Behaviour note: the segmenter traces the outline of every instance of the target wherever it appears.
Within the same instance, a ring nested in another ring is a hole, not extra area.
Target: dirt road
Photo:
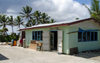
[[[60,55],[55,52],[45,52],[33,51],[33,50],[20,47],[15,47],[0,45],[0,63],[100,63],[99,61],[88,59],[76,56],[66,55]]]

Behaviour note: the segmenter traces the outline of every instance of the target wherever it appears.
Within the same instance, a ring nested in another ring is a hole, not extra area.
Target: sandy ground
[[[93,59],[81,57],[81,55],[77,56],[65,55],[60,54],[60,55],[55,52],[42,52],[44,51],[41,52],[37,51],[33,51],[33,50],[20,47],[15,47],[0,45],[0,63],[100,63],[100,61]]]

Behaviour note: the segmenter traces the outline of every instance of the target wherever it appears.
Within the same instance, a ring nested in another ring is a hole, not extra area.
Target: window
[[[42,31],[33,31],[32,34],[32,39],[35,40],[40,40],[41,42],[42,38],[42,35],[43,37]]]
[[[82,41],[82,32],[78,32],[78,40],[79,42]]]
[[[83,32],[78,32],[78,40],[79,42],[83,42],[84,40],[84,42],[89,41],[97,41],[98,36],[97,32],[92,31],[94,32],[89,31],[85,31]]]

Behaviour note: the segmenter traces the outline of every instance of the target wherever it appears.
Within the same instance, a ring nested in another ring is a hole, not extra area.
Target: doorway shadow
[[[4,60],[8,60],[8,58],[1,54],[0,55],[0,61]]]

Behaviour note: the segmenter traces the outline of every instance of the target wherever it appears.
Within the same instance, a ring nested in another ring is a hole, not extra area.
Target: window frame
[[[98,41],[98,32],[97,31],[81,31],[82,35],[81,35],[81,38],[79,38],[79,34],[80,32],[78,31],[78,42],[93,42],[93,41]],[[84,36],[83,36],[83,33],[85,32],[86,34],[85,38],[86,38],[86,40],[83,39]],[[90,39],[89,40],[87,39],[88,36],[87,33],[90,33]],[[91,39],[92,38],[92,36],[91,36],[93,32],[93,40]],[[95,37],[97,37],[96,39]],[[95,34],[97,34],[95,35]],[[95,38],[95,39],[94,38]],[[81,39],[81,40],[80,40]]]
[[[32,40],[41,41],[43,41],[43,31],[32,31]]]

